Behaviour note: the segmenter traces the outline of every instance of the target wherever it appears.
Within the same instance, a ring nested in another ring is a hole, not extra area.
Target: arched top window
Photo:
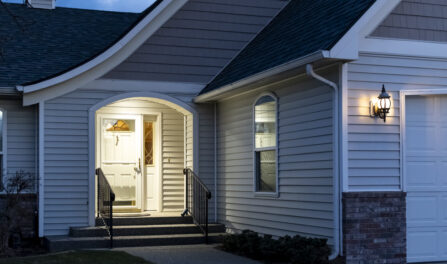
[[[254,150],[255,172],[255,191],[259,193],[274,194],[278,193],[277,166],[277,98],[270,94],[261,96],[257,99],[254,105]]]

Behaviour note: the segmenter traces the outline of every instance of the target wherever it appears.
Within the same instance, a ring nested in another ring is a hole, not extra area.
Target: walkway
[[[117,250],[124,251],[130,254],[141,257],[156,264],[230,264],[259,264],[260,262],[238,256],[216,249],[216,245],[202,245],[172,246],[142,247],[134,248],[117,248],[113,250]]]

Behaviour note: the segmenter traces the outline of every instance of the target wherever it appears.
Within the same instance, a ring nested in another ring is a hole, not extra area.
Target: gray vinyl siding
[[[37,173],[37,157],[36,153],[37,141],[37,111],[35,106],[23,107],[21,100],[0,100],[0,108],[6,110],[7,122],[7,136],[6,140],[7,146],[7,160],[6,162],[7,170],[5,174],[7,180],[8,177],[15,175],[16,172],[22,171],[31,174],[34,178]],[[36,181],[32,190],[36,192],[37,180],[35,177]]]
[[[215,201],[216,197],[215,190],[214,157],[215,150],[214,145],[215,136],[214,131],[214,104],[202,104],[196,106],[199,113],[199,154],[198,152],[199,158],[199,175],[201,179],[207,187],[211,192],[212,196],[209,202],[209,219],[212,223],[216,221],[215,216]]]
[[[144,111],[158,113],[162,114],[161,122],[162,144],[161,156],[162,160],[162,190],[161,194],[163,211],[180,211],[184,209],[184,178],[183,174],[184,162],[184,115],[171,107],[158,103],[145,101],[140,99],[129,99],[111,104],[97,111],[97,113],[123,113],[123,109],[127,113],[141,114]]]
[[[235,97],[218,103],[218,221],[225,223],[230,230],[241,230],[248,229],[277,236],[301,234],[299,235],[327,238],[333,243],[334,222],[333,203],[333,129],[332,89],[307,78],[301,77],[271,85],[263,90],[276,92],[279,106],[278,133],[279,149],[278,153],[279,179],[279,198],[268,198],[256,196],[254,192],[253,149],[253,102],[261,93],[260,91]],[[325,76],[337,81],[338,68],[332,68]]]
[[[447,2],[444,0],[403,0],[395,9],[375,31],[371,36],[380,37],[417,40],[443,42],[447,42]]]
[[[222,1],[212,0],[191,0],[151,37],[131,56],[105,76],[108,79],[150,80],[184,82],[207,83],[256,35],[279,11],[288,2],[281,0],[226,0]]]
[[[92,106],[106,99],[124,92],[131,92],[133,88],[129,85],[125,91],[111,91],[104,87],[97,87],[87,85],[84,89],[80,89],[76,91],[45,102],[45,207],[44,224],[45,236],[68,234],[69,227],[76,226],[88,226],[88,221],[88,111]],[[168,95],[190,104],[201,113],[201,107],[197,106],[192,103],[193,94],[189,94],[185,91]],[[213,125],[207,118],[199,122],[201,137],[208,138],[213,136],[208,132]],[[206,179],[207,184],[214,185],[208,181],[214,178],[214,171],[209,169],[199,173],[200,177]],[[208,157],[199,156],[200,167],[213,168],[213,164],[206,164],[211,162]],[[213,147],[211,144],[200,146],[201,152]],[[180,124],[178,128],[183,130],[183,116]],[[174,173],[181,173],[179,165]],[[179,208],[177,200],[174,208]],[[210,215],[214,214],[210,206]],[[183,133],[178,136],[183,138]],[[181,140],[181,146],[183,146],[183,140]]]
[[[349,64],[348,69],[348,138],[349,158],[348,162],[349,170],[349,189],[353,191],[360,190],[401,190],[400,145],[400,105],[399,90],[447,89],[447,61],[438,59],[362,54],[358,60]],[[392,97],[392,108],[385,124],[382,119],[374,119],[369,116],[369,105],[370,99],[378,96],[383,82]]]

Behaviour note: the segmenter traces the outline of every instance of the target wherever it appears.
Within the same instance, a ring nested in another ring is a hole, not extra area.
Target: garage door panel
[[[408,142],[407,147],[408,151],[416,151],[414,150],[421,151],[432,151],[436,149],[436,144],[432,141],[433,137],[435,137],[435,127],[408,127],[407,130],[407,137],[410,138],[416,138],[419,140],[413,140]]]
[[[443,195],[440,199],[440,203],[439,208],[440,214],[442,218],[443,224],[445,226],[447,226],[447,195]]]
[[[418,187],[422,185],[425,186],[432,186],[436,185],[437,179],[436,180],[437,171],[436,166],[433,166],[437,163],[433,162],[408,161],[407,162],[407,166],[408,170],[407,177],[407,183],[409,188],[413,186]],[[426,175],[422,178],[421,175]]]
[[[408,262],[422,262],[447,261],[447,96],[408,96],[406,100],[405,149],[405,170],[407,197],[407,256]]]
[[[407,220],[409,224],[421,224],[424,226],[428,224],[434,225],[438,221],[437,202],[438,198],[428,195],[426,196],[411,196],[407,197],[408,208],[407,209]]]
[[[407,245],[407,251],[412,252],[411,256],[414,258],[422,258],[427,259],[436,255],[437,251],[437,234],[436,230],[430,230],[414,228],[408,229],[409,233],[407,239],[408,240]],[[423,243],[423,247],[419,246]]]
[[[430,120],[430,117],[434,114],[435,110],[434,103],[435,98],[433,97],[428,97],[420,98],[423,96],[410,96],[406,98],[406,104],[412,106],[412,108],[407,107],[406,112],[407,116],[407,120],[411,121],[414,120],[421,120],[423,121]],[[428,120],[427,118],[428,115]]]

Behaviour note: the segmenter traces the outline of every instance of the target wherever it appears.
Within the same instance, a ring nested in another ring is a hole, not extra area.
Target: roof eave
[[[137,37],[140,32],[144,31],[149,24],[158,17],[162,16],[164,20],[168,20],[165,17],[170,15],[175,12],[189,0],[176,1],[178,0],[163,0],[150,12],[142,19],[119,40],[105,51],[88,61],[66,72],[48,79],[35,83],[29,84],[17,85],[16,89],[26,94],[36,92],[43,89],[56,86],[84,74],[94,68],[104,63],[120,51]],[[168,14],[162,12],[169,8],[174,11]]]
[[[307,64],[315,62],[324,59],[330,58],[330,52],[326,50],[320,50],[315,52],[272,68],[237,81],[197,96],[194,100],[195,103],[204,103],[218,100],[218,99],[224,95],[235,91],[242,87],[246,86],[251,84],[271,77],[281,73],[301,67]]]

